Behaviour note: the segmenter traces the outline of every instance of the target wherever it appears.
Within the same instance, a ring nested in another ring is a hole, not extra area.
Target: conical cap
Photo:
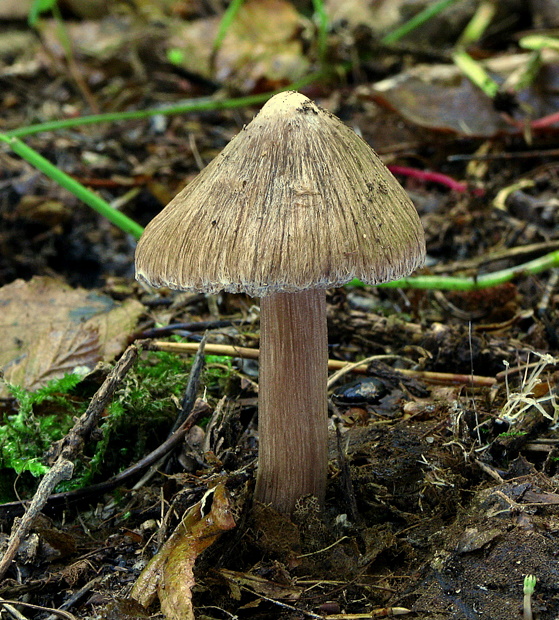
[[[416,210],[405,192],[369,146],[339,119],[297,92],[285,92],[272,97],[258,114],[189,185],[182,190],[145,229],[136,249],[136,278],[152,285],[214,293],[222,290],[258,296],[280,291],[289,292],[315,287],[327,288],[341,285],[356,277],[366,283],[375,284],[403,277],[423,264],[425,252],[424,234]]]

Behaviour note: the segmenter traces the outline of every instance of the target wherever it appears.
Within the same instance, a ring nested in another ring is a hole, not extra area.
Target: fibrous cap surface
[[[258,114],[192,182],[188,184],[146,228],[136,250],[136,278],[152,285],[214,293],[222,290],[258,296],[280,291],[288,292],[314,287],[328,288],[341,285],[356,277],[364,282],[374,284],[403,277],[423,264],[425,252],[424,234],[415,208],[405,192],[369,146],[339,119],[297,92],[285,92],[271,98]]]

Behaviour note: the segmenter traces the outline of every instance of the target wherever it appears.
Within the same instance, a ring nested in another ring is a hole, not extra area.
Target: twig
[[[13,610],[17,612],[11,605],[20,605],[30,609],[49,612],[53,614],[66,620],[77,620],[76,616],[68,612],[62,610],[36,605],[19,601],[15,601],[0,599],[0,605],[4,606],[8,611],[8,609]],[[20,619],[25,617],[20,614],[13,616]]]
[[[184,422],[188,417],[192,411],[196,401],[196,397],[200,380],[200,376],[205,364],[205,348],[207,340],[207,332],[200,343],[193,362],[184,394],[182,402],[181,411],[176,420],[171,430],[171,434],[177,430]]]
[[[55,620],[59,616],[66,617],[63,615],[67,612],[68,608],[72,606],[80,600],[83,596],[91,591],[91,589],[101,583],[105,578],[105,576],[101,575],[92,579],[82,587],[76,591],[61,605],[59,609],[51,613],[45,620]]]
[[[170,436],[177,432],[185,423],[189,418],[193,412],[196,402],[196,395],[198,390],[200,375],[203,369],[205,360],[204,355],[207,332],[201,342],[192,366],[183,398],[181,410],[171,430]],[[170,451],[167,451],[161,458],[157,460],[134,486],[134,489],[139,489],[163,466]],[[193,423],[188,426],[192,427]]]
[[[327,388],[330,389],[346,374],[355,371],[359,372],[360,367],[367,367],[371,362],[380,360],[391,359],[396,359],[402,357],[395,355],[375,355],[353,363],[345,363],[345,365],[332,374],[329,378],[327,384]],[[333,362],[337,360],[329,360],[329,370],[330,368],[330,362]]]
[[[264,595],[260,592],[257,592],[246,586],[242,586],[242,590],[243,589],[258,597],[267,601],[284,609],[287,609],[298,614],[301,614],[307,617],[313,618],[319,620],[324,620],[324,616],[302,609],[296,607]]]
[[[138,337],[147,338],[164,337],[180,330],[182,332],[197,332],[218,329],[235,325],[242,325],[245,321],[241,319],[239,320],[223,320],[199,321],[180,323],[172,323],[165,326],[146,329],[141,332]]]
[[[82,447],[84,439],[88,436],[97,425],[101,415],[112,399],[116,390],[119,386],[134,363],[139,354],[142,341],[129,346],[109,373],[101,386],[92,398],[86,411],[76,422],[73,427],[62,440],[56,444],[54,456],[69,459],[75,458]]]
[[[384,607],[386,608],[375,609],[367,613],[347,614],[338,614],[323,616],[324,620],[369,620],[378,617],[384,617],[406,615],[413,612],[410,609],[400,607]]]
[[[2,605],[7,613],[16,620],[28,620],[28,618],[19,612],[13,605],[6,602],[1,602]]]
[[[338,465],[340,472],[341,484],[344,503],[346,503],[349,517],[353,523],[360,523],[360,516],[354,489],[352,482],[350,468],[342,443],[342,438],[339,421],[335,421],[337,456]]]
[[[492,387],[497,381],[491,377],[427,371],[416,371],[408,369],[398,369],[395,371],[404,375],[434,383],[455,384],[464,384],[477,387]],[[230,356],[246,359],[259,359],[259,350],[254,348],[240,347],[228,345],[207,344],[205,349],[206,354]],[[172,352],[180,354],[195,353],[199,348],[199,343],[178,343],[159,341],[153,341],[145,346],[150,350]],[[357,364],[343,361],[329,359],[328,364],[329,371],[343,369],[349,365],[354,365],[352,372],[364,373],[367,369],[367,359]]]

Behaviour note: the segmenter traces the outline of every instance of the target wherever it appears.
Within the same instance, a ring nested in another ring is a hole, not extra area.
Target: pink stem
[[[276,293],[263,297],[260,302],[261,324],[258,427],[259,431],[259,455],[255,499],[271,506],[281,513],[290,514],[299,498],[305,495],[315,495],[322,503],[324,499],[328,465],[327,364],[326,292],[322,288],[293,293]]]

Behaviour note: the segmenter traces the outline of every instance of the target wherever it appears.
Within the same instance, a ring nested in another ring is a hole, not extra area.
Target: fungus
[[[425,250],[423,229],[412,202],[372,149],[343,122],[298,92],[283,92],[271,98],[254,118],[193,181],[188,184],[147,226],[136,250],[136,278],[151,285],[212,293],[224,291],[260,297],[259,452],[255,499],[289,515],[300,497],[310,494],[324,501],[327,474],[327,351],[326,288],[341,286],[355,277],[371,285],[403,277],[423,263]]]

